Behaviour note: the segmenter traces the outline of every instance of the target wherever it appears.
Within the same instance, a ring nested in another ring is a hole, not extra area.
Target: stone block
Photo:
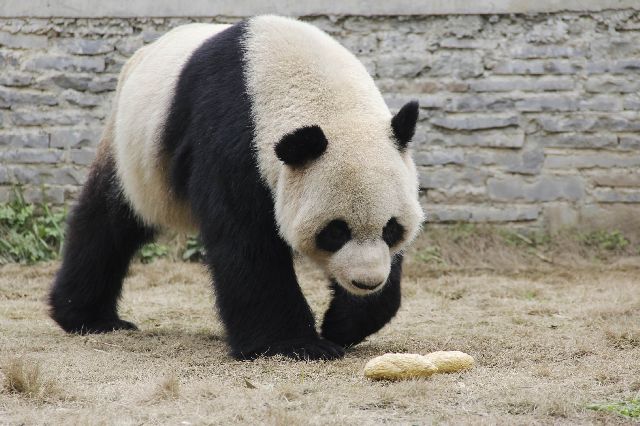
[[[63,153],[59,151],[55,151],[43,149],[25,149],[17,150],[12,150],[0,151],[0,158],[5,164],[16,163],[34,163],[32,164],[46,163],[53,164],[61,162],[63,158]]]
[[[563,95],[548,94],[544,95],[531,96],[519,99],[515,102],[515,108],[520,111],[525,112],[563,111],[573,111],[578,109],[578,98]]]
[[[426,147],[435,145],[454,146],[475,147],[512,148],[521,148],[524,143],[524,132],[515,130],[483,130],[466,133],[457,133],[459,132],[445,133],[437,132],[433,131],[424,133],[424,140],[421,145]]]
[[[444,110],[448,112],[469,112],[506,111],[513,111],[515,108],[515,100],[513,96],[505,94],[506,95],[500,95],[471,94],[467,95],[455,96],[447,100]]]
[[[598,188],[593,191],[593,195],[595,199],[599,202],[606,203],[640,203],[640,190],[634,189],[622,189],[618,188],[614,189]]]
[[[4,132],[0,132],[0,146],[11,148],[47,148],[49,144],[49,138],[47,134],[41,131],[29,132],[15,130],[17,131]]]
[[[477,92],[492,92],[531,91],[535,92],[552,91],[566,91],[575,89],[575,81],[568,77],[543,77],[539,78],[523,77],[503,77],[494,76],[483,79],[474,81],[469,83],[470,90]]]
[[[115,91],[117,84],[117,74],[112,74],[110,75],[103,75],[94,77],[87,85],[88,90],[94,93],[100,93],[110,91]]]
[[[14,194],[11,187],[7,186],[0,186],[0,203],[7,203],[13,200]]]
[[[396,53],[385,54],[377,60],[376,75],[382,78],[414,78],[420,74],[430,66],[425,60],[421,60],[410,54],[396,52]]]
[[[21,62],[21,53],[15,51],[9,50],[2,50],[0,47],[0,65],[5,69],[8,67],[16,67],[20,66]]]
[[[623,97],[623,107],[625,110],[636,111],[640,111],[640,96],[636,95],[629,95]]]
[[[507,208],[491,207],[480,205],[430,205],[423,201],[423,208],[427,212],[428,222],[444,223],[467,222],[516,222],[537,220],[540,214],[541,208],[537,206],[518,205]]]
[[[569,24],[563,20],[553,17],[533,26],[534,27],[526,32],[525,38],[528,42],[538,44],[557,44],[565,42],[569,37]]]
[[[512,59],[497,63],[493,69],[493,73],[500,75],[544,75],[548,74],[552,75],[557,74],[561,75],[568,74],[575,74],[581,71],[582,67],[580,63],[569,61],[571,60],[524,60]]]
[[[376,34],[351,33],[340,39],[340,43],[356,56],[370,55],[378,50],[378,40]]]
[[[610,114],[595,115],[591,114],[559,115],[546,115],[536,117],[536,121],[545,131],[552,132],[577,132],[584,131],[591,132],[604,130],[618,132],[633,132],[640,131],[640,117],[636,115],[629,115],[622,113]]]
[[[45,49],[48,44],[48,40],[46,36],[23,34],[12,34],[4,31],[0,31],[0,46],[4,46],[9,48],[28,49]]]
[[[611,133],[572,133],[548,134],[539,134],[527,136],[527,141],[537,145],[553,148],[581,148],[588,149],[611,148],[615,147],[618,143],[618,139],[616,135]]]
[[[71,167],[53,168],[31,167],[26,166],[22,167],[13,167],[13,174],[17,183],[24,184],[40,185],[44,184],[67,185],[80,185],[84,182],[86,174],[86,170],[77,170]]]
[[[141,34],[144,43],[147,44],[152,42],[159,38],[159,37],[163,35],[163,33],[158,31],[152,30],[143,30]]]
[[[463,186],[484,187],[485,181],[488,175],[486,172],[480,170],[466,169],[461,171],[451,169],[446,167],[433,170],[427,169],[420,170],[420,187],[424,189],[441,189],[448,190],[455,186]]]
[[[523,150],[512,152],[489,150],[476,151],[467,153],[465,157],[465,164],[474,167],[478,167],[492,165],[501,170],[512,173],[535,175],[541,172],[545,159],[545,155],[542,149],[537,147],[531,147]]]
[[[23,192],[24,199],[29,203],[47,203],[57,205],[61,205],[64,201],[64,189],[60,187],[53,187],[46,185],[48,186],[35,188],[34,187],[26,188]]]
[[[53,148],[73,148],[96,147],[100,140],[101,132],[98,128],[64,128],[66,129],[53,130],[50,134],[50,146]]]
[[[20,72],[14,72],[4,71],[0,76],[0,85],[8,87],[25,87],[30,85],[34,81],[34,77],[32,75]]]
[[[619,136],[618,143],[619,141],[619,148],[626,150],[636,150],[640,153],[640,136],[636,135],[623,135],[625,134]]]
[[[400,108],[408,102],[415,100],[419,101],[420,108],[427,109],[439,109],[443,107],[447,100],[446,96],[440,95],[403,94],[398,94],[396,93],[384,96],[385,101],[394,114]]]
[[[8,169],[2,165],[0,165],[0,183],[3,184],[11,183],[11,177],[10,177]]]
[[[511,57],[521,59],[552,58],[563,58],[584,57],[587,53],[585,49],[570,46],[560,45],[536,45],[527,44],[523,45],[518,45],[510,49],[510,53]]]
[[[581,154],[565,155],[547,154],[545,161],[544,167],[551,169],[561,169],[565,170],[578,169],[603,168],[619,168],[636,167],[640,166],[640,155],[623,155],[604,153],[596,154]]]
[[[51,77],[50,80],[57,86],[64,89],[72,89],[80,91],[84,91],[88,90],[90,84],[94,81],[93,77],[88,75],[68,74],[58,74]]]
[[[381,32],[377,32],[377,46],[375,50],[377,55],[402,51],[410,55],[417,56],[424,56],[427,51],[432,51],[436,44],[427,37],[422,36],[424,35],[406,33],[395,31],[383,31]],[[359,36],[363,37],[364,35]]]
[[[102,96],[93,95],[93,94],[79,92],[74,90],[69,89],[64,91],[61,95],[64,99],[68,101],[71,105],[76,105],[82,107],[91,107],[99,105],[104,103],[104,100]]]
[[[32,71],[42,71],[53,70],[66,71],[89,72],[101,72],[105,70],[105,61],[103,57],[87,57],[73,56],[47,55],[42,55],[28,59],[24,64],[25,70]]]
[[[63,125],[87,124],[100,123],[100,117],[88,111],[59,110],[49,111],[21,110],[12,111],[12,121],[14,125],[23,126]]]
[[[589,176],[594,185],[602,187],[632,187],[630,188],[640,187],[640,172],[632,170],[624,171],[614,171],[608,170],[589,175]]]
[[[490,178],[487,183],[488,193],[491,199],[502,201],[512,201],[523,200],[531,202],[539,202],[561,200],[577,201],[583,198],[585,194],[585,188],[584,183],[580,177],[576,176],[543,176],[530,182],[515,177],[507,178]]]
[[[133,55],[133,53],[143,46],[144,43],[142,37],[128,37],[120,40],[116,42],[115,47],[118,52],[124,56],[129,57]]]
[[[460,149],[431,149],[429,150],[421,150],[414,153],[414,159],[417,165],[423,166],[427,166],[451,164],[464,164],[464,152]]]
[[[496,48],[499,44],[499,40],[484,39],[472,38],[465,38],[461,39],[459,38],[449,37],[443,39],[439,41],[439,45],[441,48],[454,49],[492,50]]]
[[[598,95],[587,99],[580,99],[578,103],[580,110],[593,111],[605,111],[610,112],[615,111],[619,111],[623,109],[623,104],[622,99],[618,96],[602,95]]]
[[[452,76],[458,78],[464,79],[482,76],[484,72],[484,66],[482,60],[482,56],[476,52],[459,51],[461,52],[437,52],[433,55],[427,75],[437,77],[448,77]]]
[[[640,59],[636,58],[627,58],[629,59],[605,60],[595,61],[587,63],[586,68],[587,73],[592,74],[602,74],[606,73],[615,74],[623,74],[636,73],[640,71]]]
[[[640,228],[640,217],[638,214],[638,206],[634,204],[622,203],[591,203],[580,206],[580,224],[583,229],[595,229],[618,230],[624,235],[638,235],[637,233]]]
[[[471,222],[511,222],[532,221],[538,219],[541,209],[539,206],[514,206],[509,208],[503,209],[492,207],[479,206],[471,209]]]
[[[97,55],[110,52],[114,50],[114,42],[110,40],[100,39],[66,38],[68,39],[61,39],[58,43],[62,50],[72,54],[83,55]]]
[[[89,148],[83,148],[81,149],[71,149],[70,154],[71,162],[75,164],[84,165],[90,165],[93,161],[96,155],[95,149]]]
[[[555,202],[553,203],[549,203],[544,206],[542,216],[544,217],[545,227],[552,233],[556,233],[564,229],[576,226],[579,222],[579,213],[570,203]]]
[[[587,92],[596,93],[637,93],[640,89],[640,82],[636,79],[632,79],[607,75],[599,76],[589,77],[584,84],[584,87]]]
[[[12,107],[16,105],[26,105],[30,106],[43,105],[51,106],[59,104],[56,96],[46,93],[35,92],[22,89],[9,89],[0,87],[0,106],[5,105]]]

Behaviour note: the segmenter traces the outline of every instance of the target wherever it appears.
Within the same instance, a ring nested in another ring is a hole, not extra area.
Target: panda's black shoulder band
[[[328,142],[321,128],[316,125],[302,127],[286,135],[275,145],[275,152],[278,158],[286,164],[290,166],[302,166],[311,161],[319,157],[325,152]]]

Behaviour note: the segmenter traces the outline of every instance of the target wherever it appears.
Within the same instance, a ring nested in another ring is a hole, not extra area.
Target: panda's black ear
[[[318,125],[302,127],[282,137],[275,147],[275,152],[278,158],[286,164],[293,167],[302,166],[320,156],[325,152],[328,143],[323,131]]]
[[[396,115],[392,118],[391,123],[393,134],[398,144],[398,146],[401,151],[405,149],[410,141],[414,137],[419,111],[419,102],[414,100],[409,102],[402,107]]]

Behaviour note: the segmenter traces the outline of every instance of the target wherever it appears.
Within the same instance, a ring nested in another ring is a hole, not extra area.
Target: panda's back
[[[177,27],[135,53],[123,70],[114,103],[115,112],[114,131],[114,153],[116,158],[117,170],[125,195],[138,215],[149,225],[158,225],[185,230],[193,230],[193,223],[188,206],[171,191],[166,174],[168,159],[163,154],[159,136],[163,130],[180,73],[194,51],[206,40],[230,26],[228,25],[196,23]]]
[[[318,124],[336,145],[332,155],[345,158],[360,156],[377,151],[376,141],[388,141],[389,112],[371,77],[357,59],[328,35],[315,27],[292,19],[273,16],[260,16],[235,25],[191,24],[176,28],[136,53],[125,66],[121,75],[115,103],[115,152],[118,173],[125,195],[138,215],[149,225],[169,227],[180,230],[194,230],[194,223],[185,193],[189,167],[175,160],[185,152],[182,145],[188,132],[199,133],[206,144],[235,144],[235,160],[242,153],[243,161],[250,162],[255,171],[255,179],[266,183],[270,192],[274,195],[281,166],[272,148],[283,135],[305,125]],[[222,111],[243,109],[237,120],[228,119]],[[208,139],[224,134],[232,136],[225,141]],[[249,128],[250,137],[234,137]],[[195,104],[205,107],[196,111],[189,109]]]

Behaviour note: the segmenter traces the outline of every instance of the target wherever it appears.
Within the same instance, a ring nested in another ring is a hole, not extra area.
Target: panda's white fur
[[[350,284],[355,281],[372,286],[387,279],[392,255],[405,247],[417,235],[423,215],[417,196],[418,186],[415,166],[408,150],[399,150],[394,142],[390,125],[391,115],[372,79],[358,60],[328,35],[315,27],[292,19],[273,16],[262,16],[250,19],[245,40],[245,78],[252,106],[252,115],[255,125],[255,153],[260,172],[274,199],[276,220],[282,237],[296,250],[315,260],[333,278],[352,293],[366,293]],[[197,229],[187,204],[172,193],[168,179],[169,159],[163,155],[160,139],[180,72],[192,53],[206,40],[228,26],[212,24],[190,24],[175,29],[137,52],[126,65],[115,99],[114,148],[118,173],[124,193],[134,210],[147,225],[184,230]],[[329,141],[325,154],[304,168],[293,168],[283,164],[276,156],[273,148],[285,134],[307,125],[319,125]],[[346,220],[354,238],[335,253],[328,253],[316,248],[315,236],[332,219]],[[406,231],[403,241],[391,251],[381,239],[382,229],[391,217],[397,217]]]
[[[167,176],[169,159],[162,154],[161,134],[171,104],[175,86],[182,69],[194,51],[207,39],[230,26],[229,25],[196,23],[177,27],[154,42],[138,50],[127,62],[121,76],[114,103],[115,114],[114,127],[114,148],[118,175],[121,181],[124,193],[134,210],[148,226],[159,226],[189,232],[197,229],[188,206],[171,192]]]

